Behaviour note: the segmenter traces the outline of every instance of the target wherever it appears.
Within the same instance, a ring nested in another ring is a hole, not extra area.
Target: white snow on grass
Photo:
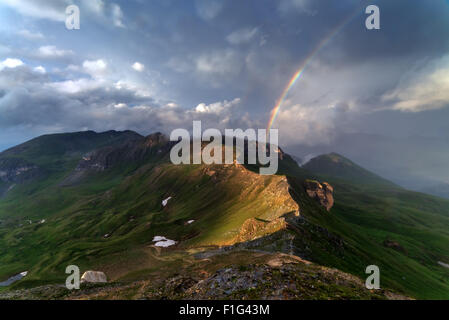
[[[160,241],[155,243],[155,246],[158,247],[168,247],[172,246],[176,244],[176,241],[167,239],[166,241]]]
[[[162,201],[162,205],[165,207],[168,203],[169,200],[173,198],[172,197],[168,197],[168,198]]]
[[[173,240],[167,239],[166,237],[160,236],[156,236],[153,238],[153,242],[157,242],[154,245],[157,247],[169,247],[175,245],[177,242]]]
[[[191,224],[196,221],[194,220],[190,220],[186,222],[188,223],[186,224]]]

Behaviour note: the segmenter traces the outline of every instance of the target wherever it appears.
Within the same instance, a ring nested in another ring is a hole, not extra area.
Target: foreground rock
[[[310,197],[318,201],[328,212],[333,207],[334,203],[333,192],[333,188],[330,184],[326,182],[320,183],[314,180],[307,180],[304,182],[304,186],[309,197]]]
[[[106,283],[107,281],[107,277],[105,274],[105,273],[97,271],[87,271],[82,275],[81,279],[81,283]]]
[[[61,286],[46,286],[25,290],[20,290],[0,293],[0,299],[102,299],[106,300],[115,299],[194,299],[244,299],[285,299],[289,300],[304,299],[335,299],[339,300],[356,299],[408,299],[407,297],[385,290],[366,290],[363,280],[335,269],[320,266],[292,255],[246,250],[238,250],[226,253],[219,251],[211,252],[207,259],[194,260],[192,265],[178,266],[170,274],[160,273],[152,278],[132,282],[111,282],[104,285],[86,284],[79,290],[70,291]],[[226,260],[233,262],[229,264],[222,263]]]

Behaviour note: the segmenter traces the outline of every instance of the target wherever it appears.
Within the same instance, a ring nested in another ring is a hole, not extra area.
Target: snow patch
[[[194,220],[190,220],[186,222],[188,223],[186,224],[191,224],[196,221]]]
[[[176,241],[172,240],[169,240],[169,239],[165,241],[162,241],[155,243],[155,246],[158,247],[168,247],[172,246],[176,244]]]
[[[156,236],[153,238],[153,242],[164,241],[168,240],[167,239],[166,237],[160,236]]]
[[[177,242],[173,240],[167,239],[166,237],[160,236],[156,236],[153,238],[153,242],[157,242],[154,245],[157,247],[169,247],[175,245]]]
[[[168,198],[162,201],[162,205],[165,207],[168,203],[169,200],[173,198],[172,197],[168,197]]]

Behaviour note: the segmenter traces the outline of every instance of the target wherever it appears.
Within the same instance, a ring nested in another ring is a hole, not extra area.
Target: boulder
[[[97,271],[87,271],[82,275],[81,279],[81,283],[87,282],[88,283],[106,283],[107,281],[107,277],[105,274],[105,273]]]
[[[303,183],[308,196],[318,201],[328,212],[333,207],[334,203],[333,192],[333,187],[329,183],[325,182],[321,183],[317,181],[313,180],[307,180]]]

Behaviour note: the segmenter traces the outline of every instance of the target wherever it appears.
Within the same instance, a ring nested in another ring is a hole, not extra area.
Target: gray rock
[[[81,279],[81,283],[87,282],[90,283],[106,283],[107,281],[107,277],[105,273],[98,271],[87,271],[82,275]]]

